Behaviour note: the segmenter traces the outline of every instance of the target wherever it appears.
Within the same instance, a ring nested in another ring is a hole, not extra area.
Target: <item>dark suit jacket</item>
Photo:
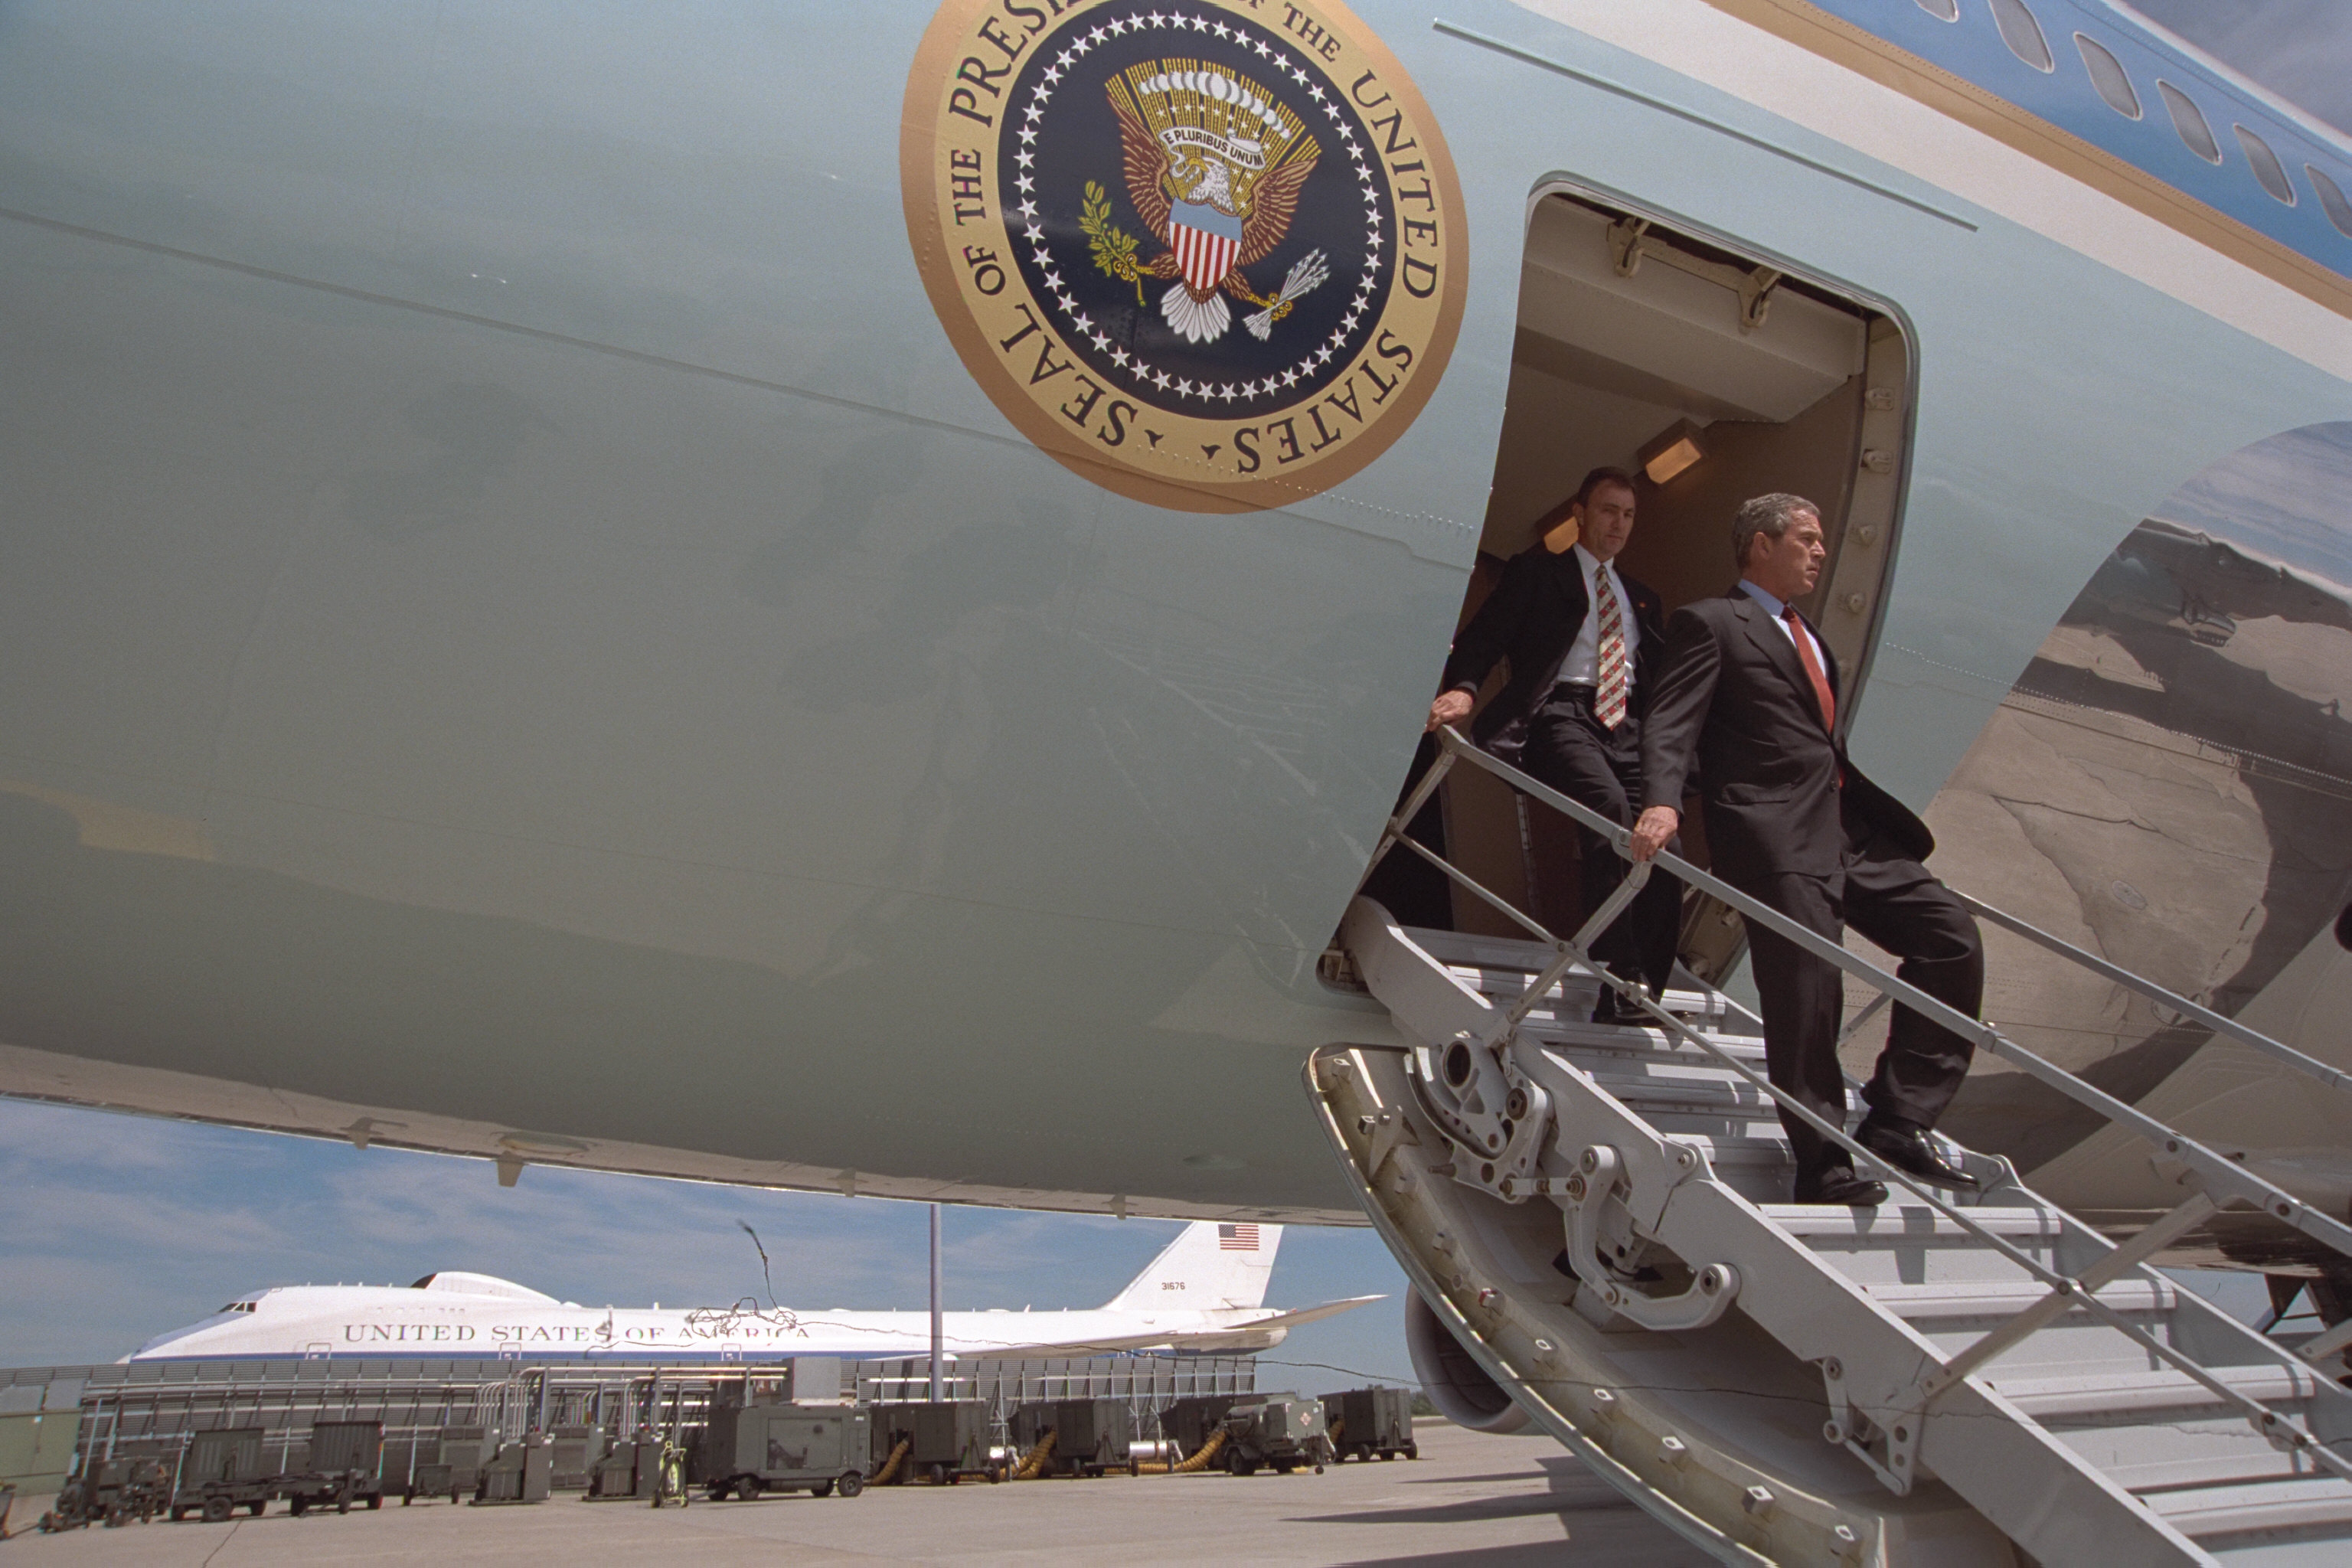
[[[1686,783],[1697,768],[1712,867],[1729,882],[1755,890],[1772,876],[1792,873],[1826,877],[1840,871],[1850,826],[1858,842],[1874,827],[1902,857],[1923,860],[1934,850],[1933,837],[1916,814],[1850,765],[1842,741],[1824,729],[1810,680],[1788,636],[1759,602],[1736,586],[1724,597],[1698,601],[1679,610],[1673,619],[1643,731],[1643,805],[1681,808]],[[1840,688],[1834,661],[1824,670],[1834,696]]]
[[[1528,721],[1559,680],[1559,672],[1591,608],[1582,574],[1572,550],[1554,554],[1539,542],[1507,563],[1501,580],[1457,638],[1444,670],[1440,690],[1462,689],[1475,694],[1498,660],[1507,660],[1511,671],[1506,685],[1473,722],[1472,738],[1503,760],[1516,763],[1524,747]],[[1653,590],[1619,570],[1638,636],[1633,659],[1630,711],[1638,717],[1645,710],[1661,651],[1666,644],[1662,600]]]

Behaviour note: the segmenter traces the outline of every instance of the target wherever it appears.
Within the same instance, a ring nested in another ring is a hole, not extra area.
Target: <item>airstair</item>
[[[2025,1188],[2008,1162],[1948,1147],[1983,1189],[1960,1200],[1887,1169],[1837,1128],[1814,1121],[1892,1190],[1876,1210],[1787,1204],[1792,1170],[1755,1016],[1697,982],[1643,1005],[1645,1026],[1589,1023],[1603,978],[1587,963],[1588,945],[1633,894],[1643,868],[1575,935],[1557,938],[1405,834],[1404,827],[1452,765],[1479,765],[1625,849],[1625,833],[1446,731],[1440,760],[1392,818],[1381,850],[1416,853],[1529,931],[1528,942],[1406,929],[1368,898],[1349,908],[1334,958],[1391,1013],[1409,1048],[1329,1046],[1308,1061],[1308,1089],[1366,1209],[1428,1305],[1484,1373],[1561,1441],[1653,1513],[1726,1561],[1890,1564],[2311,1564],[2352,1562],[2352,1394],[2336,1382],[2352,1325],[2293,1351],[2235,1321],[2148,1264],[2220,1210],[2252,1208],[2349,1255],[2351,1228],[1668,855],[1652,863],[1828,958],[1888,999],[1912,1006],[2144,1137],[2179,1205],[2119,1247]],[[1979,904],[1990,919],[2338,1087],[2345,1076]]]

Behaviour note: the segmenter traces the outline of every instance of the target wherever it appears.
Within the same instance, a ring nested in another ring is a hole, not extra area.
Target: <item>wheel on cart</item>
[[[308,1495],[297,1493],[289,1498],[289,1510],[296,1517],[303,1517],[307,1512],[310,1502]]]
[[[953,1479],[947,1466],[943,1463],[935,1462],[928,1468],[928,1479],[933,1486],[943,1486],[951,1484]]]
[[[248,1513],[254,1517],[260,1517],[265,1512],[268,1500],[255,1500],[247,1503]]]
[[[856,1470],[845,1471],[838,1479],[839,1494],[845,1499],[856,1498],[861,1494],[865,1487],[865,1479],[862,1473]]]
[[[1406,1458],[1410,1461],[1417,1461],[1419,1456],[1418,1451],[1417,1442],[1408,1442],[1403,1447],[1402,1451]]]
[[[739,1500],[754,1501],[759,1499],[763,1489],[761,1479],[754,1475],[737,1478],[734,1483],[734,1495]]]
[[[228,1497],[216,1495],[206,1499],[202,1506],[202,1517],[207,1522],[218,1523],[227,1521],[233,1514],[234,1505]]]
[[[377,1510],[382,1509],[383,1499],[382,1492],[369,1494],[365,1500],[365,1506],[371,1510]]]
[[[187,1510],[182,1507],[173,1506],[168,1510],[170,1521],[174,1523],[184,1521]]]
[[[810,1487],[812,1497],[824,1498],[832,1495],[835,1483],[830,1479]]]

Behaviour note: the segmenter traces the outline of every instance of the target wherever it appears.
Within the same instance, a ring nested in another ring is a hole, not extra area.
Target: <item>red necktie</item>
[[[1835,700],[1821,664],[1814,652],[1812,643],[1794,606],[1784,606],[1782,616],[1788,626],[1797,652],[1811,684],[1825,730],[1834,736]]]

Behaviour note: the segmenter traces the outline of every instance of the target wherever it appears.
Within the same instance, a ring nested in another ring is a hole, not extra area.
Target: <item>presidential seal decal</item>
[[[929,26],[908,79],[901,147],[904,210],[929,298],[969,371],[1024,435],[1071,468],[1119,493],[1175,509],[1231,511],[1278,506],[1327,489],[1370,463],[1410,425],[1441,378],[1458,325],[1467,278],[1461,195],[1433,118],[1393,58],[1343,5],[1276,0],[947,0]]]

